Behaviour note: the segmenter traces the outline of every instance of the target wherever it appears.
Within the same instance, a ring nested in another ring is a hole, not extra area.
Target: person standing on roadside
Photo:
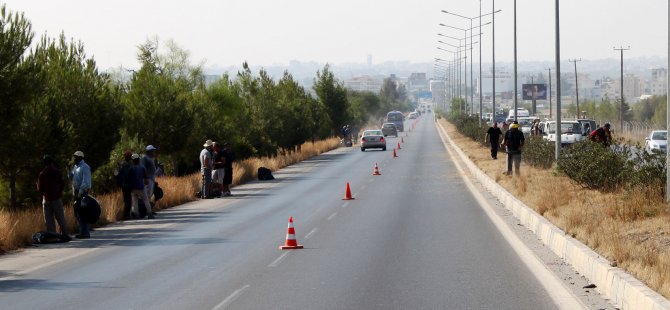
[[[497,122],[494,121],[492,125],[488,130],[485,136],[485,143],[486,143],[490,142],[491,150],[491,155],[492,159],[496,160],[497,158],[498,149],[500,141],[499,139],[502,134],[502,132],[499,127],[498,129]]]
[[[502,143],[506,146],[507,156],[507,175],[512,175],[512,166],[514,163],[514,174],[519,175],[520,171],[521,153],[525,140],[525,138],[522,132],[519,128],[519,124],[515,122],[510,126],[510,130],[505,133],[505,137]]]
[[[140,158],[139,154],[132,154],[133,165],[130,171],[131,198],[132,208],[132,213],[140,214],[138,204],[138,199],[142,200],[146,209],[147,215],[149,219],[153,219],[155,217],[151,212],[151,206],[149,202],[145,189],[146,184],[148,184],[148,179],[145,167],[140,164]]]
[[[54,218],[58,223],[62,235],[70,239],[69,235],[63,207],[62,198],[63,192],[65,188],[65,183],[62,172],[56,168],[53,159],[48,155],[43,156],[44,169],[39,174],[37,182],[37,189],[42,194],[43,202],[43,213],[47,231],[53,233],[57,233]]]
[[[204,147],[199,156],[199,159],[201,164],[202,186],[200,194],[202,199],[210,199],[214,197],[210,196],[210,191],[213,167],[213,146],[214,142],[211,140],[206,140],[203,146]]]
[[[141,160],[141,165],[145,167],[146,171],[147,181],[145,188],[145,191],[149,201],[149,204],[153,195],[155,183],[156,173],[156,168],[157,170],[155,159],[155,153],[158,149],[152,145],[148,145],[145,149],[145,153]]]
[[[233,178],[233,167],[234,155],[228,142],[225,142],[223,145],[222,156],[224,160],[224,176],[223,180],[224,188],[223,196],[232,196],[231,190],[231,186]]]
[[[213,148],[214,152],[212,180],[213,186],[217,191],[216,196],[221,197],[224,192],[224,184],[223,182],[225,174],[225,159],[223,156],[223,152],[217,142],[213,142]]]
[[[131,182],[131,178],[130,174],[132,166],[132,150],[126,150],[123,155],[124,159],[121,164],[117,176],[117,184],[122,190],[124,206],[122,219],[126,220],[130,219],[130,215],[132,206],[131,190],[132,192]]]
[[[610,145],[612,141],[612,138],[610,130],[611,126],[610,123],[605,123],[603,126],[593,131],[589,134],[589,139],[593,142],[601,143],[602,145],[606,147]]]
[[[91,188],[91,169],[89,165],[84,162],[84,153],[81,151],[77,151],[73,154],[74,160],[74,164],[71,170],[70,175],[72,182],[73,197],[74,197],[75,214],[79,223],[79,233],[74,237],[84,239],[90,238],[90,228],[88,223],[76,212],[83,198],[88,195]]]

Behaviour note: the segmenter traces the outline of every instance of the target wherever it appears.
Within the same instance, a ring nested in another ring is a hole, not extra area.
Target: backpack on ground
[[[275,179],[273,175],[272,174],[271,170],[265,167],[259,167],[258,170],[258,179],[261,180],[273,180]]]
[[[156,202],[163,198],[164,194],[164,192],[162,188],[160,187],[159,186],[157,182],[155,182],[154,185],[154,192],[153,190],[154,201]]]
[[[77,214],[77,217],[89,224],[95,224],[99,219],[101,215],[101,206],[97,200],[89,196],[83,196],[80,200],[75,202],[74,207],[75,214]]]
[[[45,231],[41,231],[33,234],[32,239],[34,244],[41,244],[60,243],[69,242],[70,238],[69,236],[51,232]]]

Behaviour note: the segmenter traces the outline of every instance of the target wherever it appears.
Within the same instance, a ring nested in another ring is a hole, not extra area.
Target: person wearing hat
[[[62,172],[56,168],[53,159],[48,155],[43,156],[44,169],[39,174],[37,182],[37,189],[42,194],[43,212],[46,228],[48,232],[57,233],[56,226],[53,218],[58,222],[62,235],[70,239],[62,202],[62,197],[65,187],[65,183]]]
[[[208,139],[203,145],[204,147],[199,156],[199,159],[201,164],[202,186],[200,194],[202,199],[209,199],[214,198],[210,194],[210,190],[212,178],[213,160],[213,148],[214,142]]]
[[[145,190],[145,187],[148,182],[148,180],[145,167],[140,164],[140,158],[139,154],[132,154],[131,158],[133,162],[133,165],[130,171],[131,200],[132,208],[132,213],[139,215],[140,213],[138,207],[138,199],[142,200],[146,209],[148,218],[153,220],[154,216],[151,212],[151,206]]]
[[[79,204],[82,198],[87,195],[91,188],[91,169],[89,165],[84,162],[84,153],[81,151],[77,151],[73,154],[74,164],[71,169],[70,176],[72,183],[73,196],[75,200],[75,205]],[[79,233],[74,237],[83,239],[90,238],[90,228],[88,224],[77,215],[77,218],[79,222]]]
[[[155,183],[156,173],[157,166],[155,160],[155,153],[158,149],[152,145],[148,145],[145,149],[145,153],[141,160],[141,165],[145,167],[147,179],[148,181],[145,187],[145,191],[149,199],[151,199],[153,195]]]
[[[510,126],[510,130],[505,133],[505,137],[503,141],[503,145],[505,145],[507,153],[507,175],[512,175],[512,167],[514,164],[514,174],[519,175],[520,171],[521,155],[521,151],[524,145],[525,139],[519,125],[516,121]]]
[[[132,162],[132,154],[133,154],[131,150],[126,150],[123,155],[124,159],[121,163],[116,178],[117,184],[122,190],[124,206],[122,218],[126,220],[130,219],[130,215],[132,206],[131,187],[131,179],[130,172],[133,165]]]
[[[610,130],[611,126],[610,123],[605,123],[603,126],[591,132],[589,135],[590,140],[593,142],[601,143],[602,145],[607,147],[611,144],[612,140],[612,138]]]

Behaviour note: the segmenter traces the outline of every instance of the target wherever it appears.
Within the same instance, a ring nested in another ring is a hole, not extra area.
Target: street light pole
[[[575,82],[576,100],[576,106],[577,120],[579,117],[579,100],[578,83],[577,64],[577,62],[581,61],[581,57],[580,59],[574,59],[570,60],[570,59],[567,61],[575,63],[574,64],[575,74]]]
[[[482,24],[481,23],[481,0],[479,0],[479,16],[480,14],[479,23],[480,30],[479,39],[479,43],[480,41],[479,48],[479,78],[478,82],[479,88],[479,107],[480,115],[479,124],[481,128],[481,119],[483,115],[483,108],[482,103],[483,99],[482,90],[482,72],[481,63],[482,65],[481,48],[482,44],[481,31]],[[495,120],[495,114],[493,114],[494,118],[494,122]]]
[[[549,90],[548,94],[549,100],[549,119],[553,118],[552,117],[552,97],[551,99],[552,94],[551,90],[552,86],[552,81],[551,68],[548,68],[549,72]]]
[[[619,119],[620,127],[620,131],[623,132],[624,105],[624,81],[623,76],[623,52],[626,50],[630,50],[630,45],[626,48],[621,47],[613,49],[616,50],[620,51],[620,78],[621,96]]]
[[[516,0],[513,1],[514,9],[514,16],[513,20],[514,28],[514,37],[513,42],[514,48],[514,102],[514,108],[513,106],[514,111],[513,115],[514,117],[514,121],[517,121],[518,92],[517,71],[517,11]]]
[[[561,146],[561,97],[560,64],[560,4],[560,0],[555,0],[555,58],[557,79],[556,84],[557,91],[556,116],[556,131],[555,156],[555,160],[558,161],[560,156]]]
[[[495,103],[495,0],[492,0],[492,23],[493,21],[492,30],[492,109],[494,116],[496,112]]]

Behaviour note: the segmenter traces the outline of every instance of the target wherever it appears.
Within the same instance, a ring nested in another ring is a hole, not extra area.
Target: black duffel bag
[[[259,167],[258,170],[258,179],[261,180],[273,180],[275,179],[273,175],[272,174],[271,170],[265,167]]]
[[[101,206],[97,200],[89,196],[85,196],[75,203],[75,213],[80,220],[86,223],[90,224],[94,224],[100,219],[101,213]]]

